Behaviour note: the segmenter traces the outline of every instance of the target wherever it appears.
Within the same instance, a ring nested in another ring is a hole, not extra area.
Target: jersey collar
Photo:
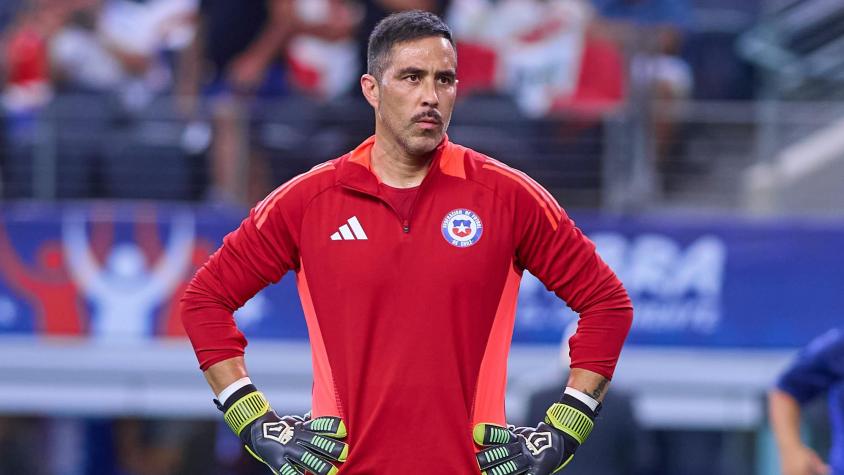
[[[379,180],[371,168],[371,152],[375,142],[375,134],[367,139],[351,152],[341,159],[338,168],[338,181],[345,186],[374,195],[378,194]],[[451,143],[446,134],[435,150],[431,166],[424,180],[435,177],[431,175],[443,174],[459,178],[465,179],[464,147]]]

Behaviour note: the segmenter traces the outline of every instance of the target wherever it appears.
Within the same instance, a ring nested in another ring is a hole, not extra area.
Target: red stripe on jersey
[[[332,162],[328,162],[316,166],[309,171],[295,177],[272,192],[260,203],[255,207],[256,221],[256,226],[259,230],[266,220],[269,213],[280,199],[297,184],[309,177],[315,176],[321,173],[332,170],[335,168]]]
[[[375,143],[375,134],[366,140],[353,150],[349,158],[349,162],[358,164],[368,169],[371,169],[371,149]]]
[[[555,211],[555,214],[561,221],[562,217],[561,207],[555,198],[542,186],[529,176],[520,170],[511,167],[497,160],[490,158],[488,158],[486,163],[499,166],[499,167],[516,175],[521,178],[527,185],[531,186],[534,190],[538,191],[540,195],[544,196],[551,209]]]
[[[516,174],[494,165],[485,164],[483,168],[496,172],[512,179],[525,188],[543,209],[553,229],[556,230],[562,217],[562,214],[556,206],[552,205],[537,192],[536,189]]]
[[[313,417],[332,416],[343,417],[339,402],[327,353],[308,284],[304,263],[301,263],[300,271],[296,274],[297,284],[308,329],[312,353],[313,376],[312,413]]]
[[[444,174],[462,179],[466,179],[465,166],[465,156],[466,148],[455,144],[448,143],[446,146],[447,147],[440,159],[440,169]]]
[[[483,358],[480,366],[473,405],[472,422],[471,426],[484,422],[506,425],[505,409],[504,405],[507,374],[507,362],[514,325],[516,306],[521,277],[514,265],[511,265],[500,297],[498,306],[487,342]]]

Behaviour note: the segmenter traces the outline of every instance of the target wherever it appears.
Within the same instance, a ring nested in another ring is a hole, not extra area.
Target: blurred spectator
[[[3,62],[5,66],[5,82],[2,99],[4,108],[15,115],[26,114],[44,106],[52,96],[52,90],[50,84],[50,71],[48,59],[48,42],[50,37],[62,23],[62,14],[55,3],[44,0],[33,0],[20,9],[3,38]]]
[[[348,43],[342,42],[350,36],[358,20],[352,5],[345,1],[333,0],[270,0],[243,2],[233,2],[229,0],[202,0],[199,13],[199,33],[181,61],[178,93],[181,97],[181,108],[188,117],[198,118],[198,98],[203,97],[209,100],[213,131],[210,199],[250,203],[266,193],[268,174],[265,162],[256,148],[252,146],[248,132],[250,108],[272,106],[272,101],[290,94],[291,82],[314,94],[330,97],[344,90],[343,64],[351,54]],[[290,43],[296,55],[293,61],[293,82],[287,64]],[[324,53],[341,64],[326,64],[324,59],[312,57]],[[332,75],[331,68],[340,68],[339,76]]]
[[[779,377],[776,386],[769,394],[769,416],[779,452],[782,474],[787,475],[810,475],[821,474],[844,475],[844,330],[833,329],[814,339],[806,346]],[[829,415],[833,433],[828,465],[801,437],[802,406],[823,395],[828,398]]]
[[[688,64],[679,56],[682,44],[684,30],[688,25],[692,13],[691,6],[687,0],[591,0],[600,16],[598,22],[604,30],[622,41],[631,56],[632,86],[652,87],[658,99],[683,98],[688,96],[691,91],[692,77]]]
[[[298,27],[288,46],[287,52],[292,85],[299,91],[323,100],[330,100],[348,92],[351,87],[358,85],[357,66],[358,54],[357,45],[354,40],[354,34],[363,14],[361,5],[345,0],[296,0]]]
[[[198,100],[203,97],[209,100],[213,137],[210,154],[211,164],[211,183],[210,198],[223,201],[247,201],[249,166],[252,160],[247,132],[247,102],[255,98],[265,100],[284,96],[288,90],[282,52],[294,31],[294,12],[291,0],[257,0],[245,2],[235,2],[228,0],[201,0],[198,18],[198,32],[192,44],[185,50],[180,62],[177,91],[183,113],[194,119],[199,119]]]
[[[188,43],[193,34],[191,22],[196,0],[74,0],[63,4],[67,11],[68,23],[52,38],[50,52],[56,73],[66,89],[73,91],[117,93],[125,106],[132,110],[146,106],[155,95],[168,89],[172,82],[170,71],[162,56],[165,51],[182,49]]]
[[[461,95],[476,89],[494,88],[512,94],[524,113],[533,117],[541,117],[555,110],[599,110],[616,105],[623,97],[625,75],[621,54],[611,41],[590,33],[594,12],[587,2],[580,0],[503,0],[496,2],[488,0],[457,0],[449,11],[449,22],[453,24],[459,50],[462,54],[460,67]]]
[[[452,0],[360,0],[359,2],[363,8],[362,20],[357,30],[357,41],[359,49],[360,74],[366,73],[367,63],[366,54],[369,36],[378,22],[389,14],[407,10],[421,10],[430,11],[438,15],[443,16]]]
[[[654,143],[652,147],[658,166],[665,167],[667,156],[675,143],[675,132],[676,126],[667,109],[690,97],[692,90],[692,73],[689,64],[679,56],[685,31],[692,15],[690,0],[591,0],[603,20],[598,22],[596,29],[622,42],[630,59],[630,89],[631,97],[638,107],[647,106],[651,111],[649,119]]]

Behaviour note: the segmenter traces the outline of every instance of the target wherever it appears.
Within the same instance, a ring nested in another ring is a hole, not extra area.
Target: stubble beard
[[[439,128],[425,131],[413,130],[417,127],[414,123],[396,135],[398,141],[402,147],[409,156],[420,157],[426,156],[433,152],[441,142],[445,133],[445,127],[444,125]]]
[[[393,126],[390,120],[384,120],[382,123],[390,134],[405,153],[411,157],[424,158],[434,151],[441,142],[443,138],[448,125],[447,121],[438,128],[430,130],[417,130],[415,122],[411,122],[406,126],[402,128]]]

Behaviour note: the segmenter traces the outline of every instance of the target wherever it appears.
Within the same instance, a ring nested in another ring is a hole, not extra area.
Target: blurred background
[[[266,469],[247,457],[222,422],[179,322],[175,307],[188,279],[255,202],[279,184],[314,165],[347,152],[373,132],[373,114],[358,92],[366,39],[374,24],[388,12],[417,7],[441,13],[454,30],[459,57],[459,100],[449,132],[451,139],[526,171],[550,190],[594,241],[632,294],[637,315],[594,441],[598,462],[580,454],[565,473],[675,475],[771,475],[779,473],[765,414],[764,393],[798,347],[841,321],[844,277],[844,1],[821,0],[0,0],[0,369],[0,475],[76,475],[259,474]],[[311,372],[307,334],[292,278],[257,294],[235,317],[251,342],[247,353],[252,377],[281,413],[305,413],[310,402]],[[528,274],[522,284],[510,366],[507,405],[510,422],[533,425],[562,386],[567,365],[561,343],[576,316]],[[808,413],[807,432],[821,452],[827,443],[822,404]]]

